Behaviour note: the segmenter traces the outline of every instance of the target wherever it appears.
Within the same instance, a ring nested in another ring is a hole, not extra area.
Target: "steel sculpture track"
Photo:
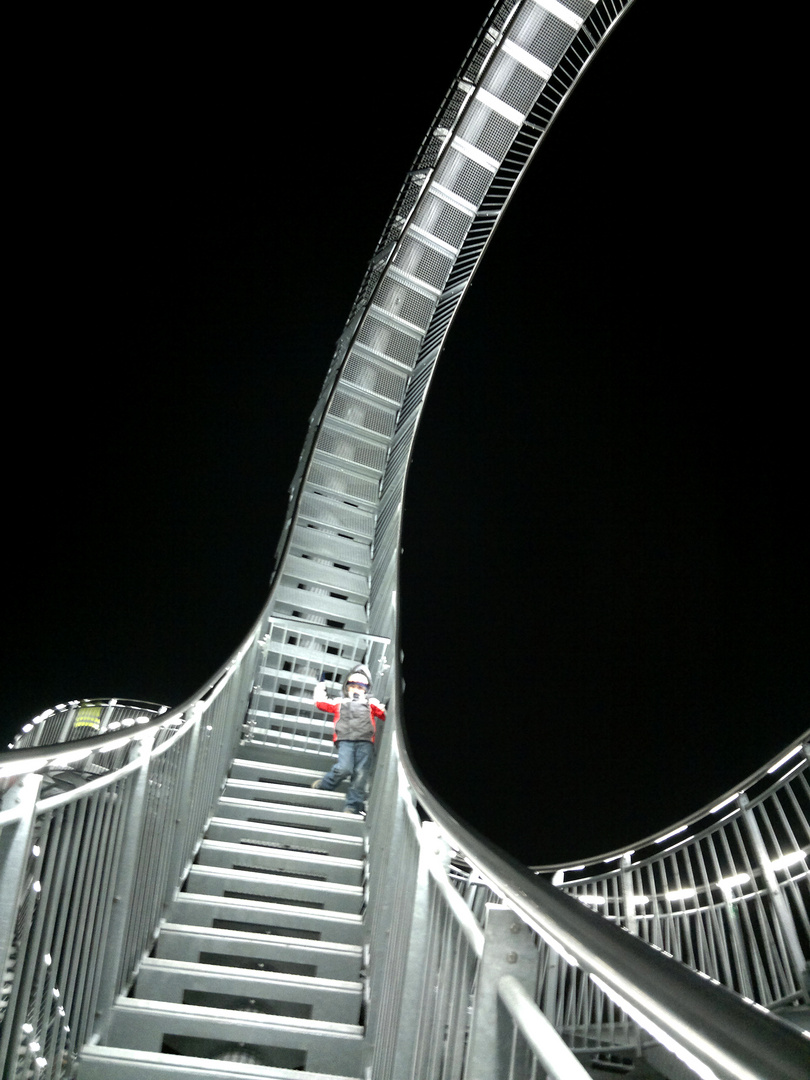
[[[577,1079],[641,1065],[647,1076],[683,1078],[685,1065],[707,1080],[801,1080],[810,1073],[810,1042],[797,1031],[805,1020],[810,797],[807,736],[723,803],[689,820],[695,836],[649,838],[639,858],[620,852],[618,864],[560,868],[554,884],[511,862],[467,829],[417,777],[401,740],[396,598],[402,495],[416,426],[439,352],[475,268],[522,175],[578,78],[631,1],[509,0],[494,7],[431,127],[392,212],[332,361],[300,459],[267,606],[238,651],[188,702],[169,712],[96,702],[48,719],[72,741],[46,745],[32,732],[27,745],[0,757],[0,972],[4,1077],[144,1078],[334,1076],[391,1080],[541,1075]],[[366,822],[340,812],[340,795],[312,787],[333,755],[331,732],[313,705],[313,688],[324,672],[338,683],[361,660],[390,706]],[[116,715],[116,730],[84,738],[85,729]],[[793,1026],[773,1016],[768,1007],[789,1012]]]

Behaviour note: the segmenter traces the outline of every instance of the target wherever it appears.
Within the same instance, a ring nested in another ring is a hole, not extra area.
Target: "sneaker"
[[[315,779],[310,786],[314,789],[319,789],[320,787],[320,779]]]

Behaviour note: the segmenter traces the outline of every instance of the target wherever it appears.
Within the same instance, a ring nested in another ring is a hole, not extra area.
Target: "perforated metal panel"
[[[318,440],[318,451],[322,452],[373,470],[378,473],[382,472],[385,464],[386,452],[385,447],[365,440],[348,432],[339,431],[328,427],[321,430]]]
[[[504,53],[500,53],[485,74],[482,85],[510,106],[525,115],[533,105],[544,84],[544,80],[536,73],[530,70],[512,57]]]
[[[435,306],[436,300],[435,296],[428,296],[417,291],[403,282],[396,281],[390,273],[382,283],[371,310],[378,307],[410,324],[422,330],[427,328]]]
[[[354,349],[347,360],[342,381],[356,386],[396,404],[400,402],[407,377],[404,373],[392,370],[380,362],[367,359]],[[411,351],[415,354],[417,342],[411,339]],[[386,327],[389,338],[396,336],[394,331]],[[386,347],[397,344],[396,339],[394,342],[386,341]]]
[[[596,4],[596,0],[565,0],[564,6],[580,18],[585,19],[593,10]]]
[[[518,130],[516,125],[478,101],[473,101],[468,109],[459,127],[459,136],[471,143],[497,161],[502,161]]]
[[[394,260],[395,264],[408,274],[424,281],[438,289],[442,288],[452,268],[453,260],[451,256],[443,253],[408,235],[404,241]]]
[[[354,499],[365,502],[372,506],[376,505],[378,490],[378,482],[370,478],[358,476],[338,466],[315,461],[310,469],[308,480],[310,484],[336,493],[340,493],[350,496]]]
[[[479,206],[493,179],[493,172],[485,168],[451,146],[445,154],[436,170],[436,181],[474,205]]]
[[[351,424],[388,437],[393,433],[395,421],[395,412],[386,410],[356,397],[343,390],[337,390],[328,411],[329,415],[337,417]]]
[[[410,369],[415,362],[422,338],[398,329],[387,322],[370,314],[364,321],[358,335],[358,343],[365,346],[370,350]],[[400,380],[408,378],[405,374],[395,375],[391,372],[392,377]],[[401,389],[404,384],[400,381],[395,384]]]
[[[373,536],[374,522],[373,515],[360,509],[315,493],[306,492],[302,498],[300,508],[301,517],[323,525],[328,525],[345,534],[367,538]]]
[[[545,64],[553,68],[558,64],[575,33],[574,29],[555,15],[536,5],[524,5],[509,28],[508,37]]]
[[[472,213],[467,213],[429,192],[414,215],[414,223],[427,232],[448,244],[456,250],[460,248],[472,221]]]

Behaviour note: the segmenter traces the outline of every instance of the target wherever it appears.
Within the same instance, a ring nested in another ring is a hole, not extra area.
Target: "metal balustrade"
[[[110,730],[115,730],[146,722],[168,711],[167,706],[114,698],[77,700],[55,706],[38,715],[25,725],[10,745],[9,749],[24,749],[29,747],[78,740]]]
[[[727,795],[658,836],[639,841],[634,850],[611,853],[575,866],[539,868],[538,872],[553,875],[554,883],[610,920],[673,957],[744,996],[809,1026],[808,991],[810,944],[810,872],[810,787],[807,769],[810,746],[807,735]],[[591,1038],[594,1024],[566,1024],[564,1015],[579,1016],[583,1008],[576,1001],[582,989],[572,984],[558,1002],[558,1024],[576,1038],[577,1026]]]
[[[494,6],[431,127],[394,207],[336,350],[302,451],[266,608],[234,657],[191,700],[170,712],[129,703],[71,702],[33,726],[15,750],[0,755],[0,1016],[3,1077],[120,1080],[328,1077],[427,1080],[604,1076],[607,1070],[651,1077],[794,1080],[810,1075],[807,968],[808,737],[713,807],[636,846],[574,867],[521,867],[460,823],[412,768],[404,730],[396,604],[403,490],[413,438],[435,363],[464,291],[517,184],[574,84],[631,0],[509,0]],[[358,660],[371,667],[377,695],[389,702],[366,820],[341,813],[341,794],[311,788],[333,758],[331,731],[311,702],[316,680],[339,684]]]

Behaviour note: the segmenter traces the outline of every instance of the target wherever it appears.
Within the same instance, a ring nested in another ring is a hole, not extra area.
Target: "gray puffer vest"
[[[345,697],[339,701],[340,712],[335,727],[335,734],[336,740],[357,741],[367,741],[372,742],[374,738],[374,726],[372,722],[370,706],[368,700],[363,701]]]

